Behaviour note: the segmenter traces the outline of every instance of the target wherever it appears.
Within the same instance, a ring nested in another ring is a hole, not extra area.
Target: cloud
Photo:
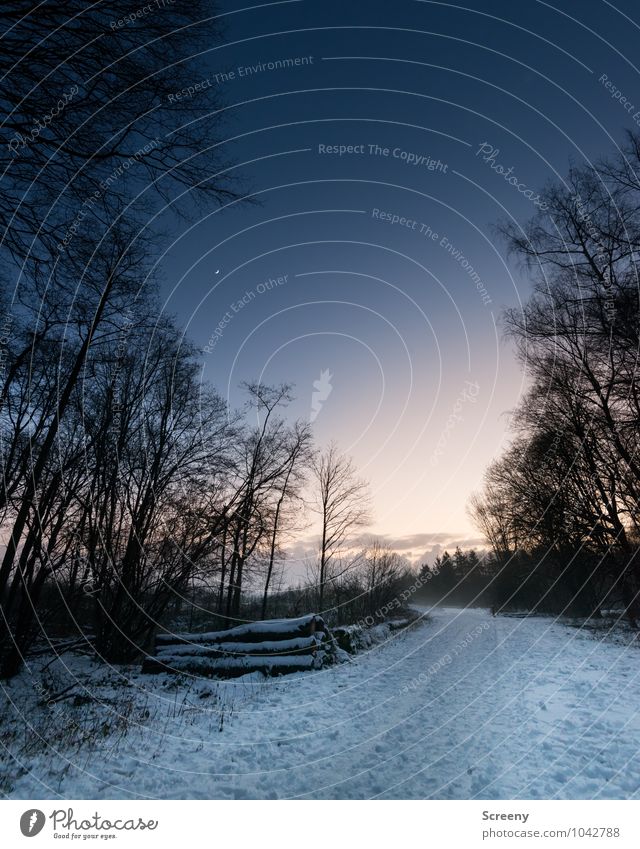
[[[376,539],[385,545],[396,550],[405,550],[418,547],[419,548],[441,541],[448,539],[450,535],[445,533],[418,533],[404,536],[396,536],[388,534],[364,534],[360,536],[358,541],[364,544],[370,543],[372,539]]]
[[[415,565],[426,563],[432,564],[445,550],[453,551],[458,546],[463,549],[475,548],[481,551],[487,548],[483,538],[462,533],[448,532],[423,532],[401,536],[386,534],[361,534],[353,539],[349,548],[353,551],[367,547],[375,540],[404,556]],[[317,556],[318,536],[314,535],[299,540],[289,550],[289,562],[310,562]]]

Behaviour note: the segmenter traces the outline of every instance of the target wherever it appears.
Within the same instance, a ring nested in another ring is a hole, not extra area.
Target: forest
[[[495,570],[493,592],[497,609],[513,607],[580,616],[599,616],[603,610],[622,610],[634,628],[640,615],[639,510],[640,387],[638,383],[639,332],[640,134],[631,131],[622,150],[590,167],[572,167],[564,179],[548,185],[541,194],[548,211],[539,213],[523,227],[509,221],[498,226],[498,232],[531,281],[533,293],[523,307],[508,309],[503,317],[505,334],[514,345],[527,380],[526,392],[510,416],[513,439],[506,451],[488,468],[482,489],[469,505],[472,517],[490,544]]]
[[[246,383],[244,408],[232,409],[215,387],[201,381],[201,353],[160,303],[162,230],[149,225],[165,203],[186,217],[185,194],[207,209],[254,202],[215,143],[222,121],[213,107],[204,121],[191,99],[173,96],[194,78],[179,60],[223,35],[213,18],[207,32],[186,26],[193,15],[206,19],[204,0],[190,4],[188,13],[172,7],[174,37],[166,40],[162,20],[150,15],[143,28],[109,26],[130,8],[117,0],[87,9],[81,0],[48,3],[3,40],[1,93],[8,143],[1,148],[3,179],[0,206],[2,253],[0,358],[1,514],[4,544],[0,566],[0,678],[15,676],[28,652],[84,641],[107,662],[128,662],[146,651],[157,629],[178,625],[227,627],[245,620],[295,615],[319,609],[341,624],[374,615],[415,582],[416,568],[380,542],[360,539],[371,515],[368,486],[339,445],[317,446],[310,423],[287,418],[295,387]],[[544,187],[540,211],[524,227],[511,221],[498,225],[498,234],[527,275],[534,292],[524,306],[506,310],[502,323],[526,374],[527,390],[511,417],[512,442],[492,464],[468,509],[487,541],[486,551],[448,554],[421,568],[419,597],[445,604],[484,604],[498,612],[513,609],[597,617],[603,609],[622,609],[635,628],[640,615],[639,512],[640,493],[638,352],[639,344],[638,268],[640,241],[640,133],[630,133],[624,151],[591,167],[571,167],[565,179]],[[320,528],[317,558],[298,587],[286,584],[286,547],[296,532],[312,520]],[[117,74],[106,71],[100,37],[106,30]],[[26,4],[15,0],[4,5],[9,24],[20,21]],[[51,113],[50,89],[66,92]],[[74,28],[62,26],[73,11],[82,11]],[[215,87],[204,94],[219,106]]]
[[[193,71],[183,60],[222,37],[219,23],[204,1],[171,10],[172,38],[161,16],[148,15],[142,28],[124,25],[131,4],[120,2],[91,6],[76,1],[48,3],[24,20],[25,2],[6,3],[7,37],[3,40],[1,98],[10,143],[2,147],[3,188],[0,198],[3,245],[0,424],[2,475],[0,506],[4,543],[0,568],[0,677],[13,677],[30,651],[86,642],[106,662],[121,662],[138,657],[162,622],[174,621],[188,600],[192,627],[196,601],[206,602],[209,618],[227,626],[245,615],[265,618],[279,605],[287,614],[302,601],[271,597],[282,585],[283,542],[297,521],[304,483],[314,481],[310,510],[323,530],[317,569],[309,578],[305,604],[320,607],[365,597],[370,603],[405,574],[406,566],[395,554],[378,549],[338,562],[346,537],[367,518],[367,486],[335,444],[322,451],[314,446],[309,422],[287,422],[283,413],[292,397],[290,386],[246,385],[246,407],[233,411],[214,388],[201,381],[201,355],[174,319],[161,310],[158,265],[163,233],[149,224],[166,203],[179,215],[188,216],[195,197],[204,209],[250,201],[217,149],[220,117],[194,121],[202,106],[172,95],[191,81]],[[105,67],[102,39],[106,31],[116,74]],[[51,90],[68,92],[51,111]],[[209,108],[220,105],[215,88],[207,92]],[[187,25],[194,17],[207,23],[196,30]],[[75,26],[64,26],[75,11]]]

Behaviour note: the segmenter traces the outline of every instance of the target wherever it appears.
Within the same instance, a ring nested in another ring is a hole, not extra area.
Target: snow
[[[162,644],[157,647],[156,657],[165,661],[165,656],[169,653],[174,656],[183,655],[194,656],[198,654],[206,655],[214,653],[226,652],[230,654],[253,654],[280,653],[292,651],[301,651],[318,647],[322,645],[322,641],[317,633],[308,637],[300,637],[287,640],[271,641],[263,641],[258,643],[224,642],[208,644],[189,645],[171,644]]]
[[[340,626],[334,629],[332,633],[336,646],[342,651],[346,649],[346,653],[357,653],[388,640],[392,631],[408,628],[415,621],[414,617],[408,619],[385,621],[369,627],[358,625]],[[341,661],[345,659],[338,654],[336,659]]]
[[[622,641],[540,617],[493,617],[485,610],[436,609],[425,622],[404,631],[389,632],[387,640],[333,667],[266,680],[259,672],[230,681],[196,680],[166,675],[144,675],[133,667],[105,670],[86,658],[66,655],[51,668],[61,689],[75,676],[79,693],[85,692],[100,700],[78,708],[66,700],[64,718],[97,716],[100,721],[128,712],[129,732],[99,735],[91,747],[60,738],[33,690],[38,670],[24,673],[5,687],[3,738],[21,765],[0,763],[7,773],[0,785],[11,798],[225,798],[638,798],[640,794],[640,656],[638,641],[629,637]],[[25,743],[24,720],[11,705],[21,706],[35,734],[45,728],[49,752]]]
[[[164,653],[154,659],[175,670],[193,672],[200,669],[204,674],[214,675],[218,672],[246,669],[254,671],[263,669],[267,672],[271,670],[276,670],[280,667],[301,670],[312,669],[321,664],[313,655],[297,656],[259,656],[228,657],[217,659],[211,659],[202,654],[184,656],[186,655]]]
[[[298,631],[305,632],[314,621],[319,626],[324,627],[324,622],[321,617],[316,614],[310,614],[294,619],[276,619],[247,623],[224,631],[186,634],[158,634],[157,639],[158,645],[163,644],[181,642],[196,643],[212,643],[230,641],[244,637],[278,634],[292,634]]]

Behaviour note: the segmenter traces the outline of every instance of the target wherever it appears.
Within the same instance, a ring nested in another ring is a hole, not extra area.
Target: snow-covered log
[[[298,618],[272,620],[244,624],[227,630],[197,634],[158,634],[154,655],[146,658],[143,664],[143,672],[172,672],[224,677],[234,677],[257,671],[270,675],[281,674],[321,668],[325,664],[335,662],[338,650],[324,620],[317,613]]]
[[[173,672],[193,674],[198,676],[232,678],[258,671],[267,676],[287,674],[321,668],[323,664],[323,657],[310,655],[297,657],[286,656],[282,657],[249,655],[241,657],[224,657],[213,659],[199,654],[187,656],[164,654],[159,656],[147,658],[143,665],[143,671],[152,673]]]
[[[324,632],[319,632],[319,635],[276,641],[271,640],[258,643],[225,642],[206,644],[185,645],[179,644],[161,644],[156,646],[156,655],[161,658],[167,655],[178,656],[198,655],[204,657],[238,656],[253,655],[251,654],[284,656],[312,654],[323,644]]]
[[[321,631],[327,632],[327,628],[322,617],[317,614],[309,614],[302,617],[290,619],[275,619],[243,624],[224,631],[187,634],[159,634],[156,639],[157,645],[184,644],[207,644],[223,642],[262,642],[266,640],[276,641],[311,635]]]
[[[410,618],[391,620],[385,621],[375,625],[367,627],[357,624],[335,627],[332,632],[332,638],[339,649],[351,654],[370,648],[374,645],[385,641],[391,632],[404,630],[412,626],[420,618],[416,615]]]

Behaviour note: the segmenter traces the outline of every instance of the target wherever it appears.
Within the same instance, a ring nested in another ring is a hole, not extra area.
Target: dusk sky
[[[373,485],[374,522],[370,529],[416,561],[446,546],[483,544],[465,512],[469,496],[480,485],[484,469],[508,440],[509,415],[525,386],[523,374],[501,332],[500,312],[525,300],[530,290],[526,274],[509,260],[494,227],[501,218],[523,223],[536,212],[537,193],[548,180],[563,178],[570,163],[592,162],[623,144],[625,129],[640,125],[638,70],[632,61],[640,33],[636,3],[470,2],[466,7],[425,0],[344,3],[291,0],[252,7],[225,2],[221,7],[226,27],[225,41],[194,60],[193,90],[176,95],[201,101],[203,116],[209,111],[209,96],[217,90],[225,101],[222,156],[235,164],[243,190],[258,203],[238,203],[179,222],[164,213],[171,234],[161,265],[168,312],[177,314],[189,337],[204,349],[203,375],[237,406],[242,402],[241,381],[293,382],[297,397],[288,414],[308,419],[312,415],[319,445],[335,438]]]

